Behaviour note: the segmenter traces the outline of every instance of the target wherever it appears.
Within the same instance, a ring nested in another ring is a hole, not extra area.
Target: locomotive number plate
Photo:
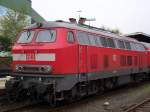
[[[30,54],[26,54],[26,60],[32,61],[35,60],[35,54],[33,53],[28,53]]]

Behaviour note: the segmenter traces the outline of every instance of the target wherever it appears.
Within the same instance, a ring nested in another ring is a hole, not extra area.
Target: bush
[[[4,51],[10,51],[11,49],[10,50],[11,43],[11,39],[9,38],[0,36],[0,43],[3,48]]]

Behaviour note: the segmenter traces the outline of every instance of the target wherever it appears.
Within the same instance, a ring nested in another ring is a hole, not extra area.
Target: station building
[[[150,35],[142,32],[134,32],[136,33],[126,34],[125,36],[136,39],[137,40],[141,42],[150,43]]]

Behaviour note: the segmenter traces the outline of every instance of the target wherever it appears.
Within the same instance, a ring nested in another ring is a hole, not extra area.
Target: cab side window
[[[80,45],[90,45],[90,43],[89,38],[87,33],[78,31],[77,36],[78,41]]]
[[[131,50],[131,47],[130,42],[125,42],[126,49]]]
[[[100,39],[102,46],[107,47],[108,45],[105,37],[100,37]]]
[[[125,46],[123,41],[122,40],[118,40],[117,43],[119,48],[124,49],[125,49]]]
[[[115,44],[113,40],[114,39],[109,38],[107,39],[108,45],[108,47],[115,48]]]
[[[67,34],[67,41],[70,43],[74,43],[75,42],[74,35],[72,31],[69,31]]]

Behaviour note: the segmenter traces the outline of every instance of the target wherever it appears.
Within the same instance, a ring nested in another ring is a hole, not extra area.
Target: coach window
[[[67,41],[70,43],[74,43],[75,42],[74,37],[74,35],[72,31],[69,31],[67,35]]]
[[[144,45],[142,45],[142,46],[143,51],[147,50],[146,49]]]
[[[139,47],[138,44],[134,44],[135,50],[138,51],[139,51]]]
[[[89,39],[88,34],[84,32],[83,34],[82,32],[82,36],[84,44],[85,45],[89,45],[90,43]]]
[[[101,42],[102,46],[107,47],[107,42],[105,37],[100,37]]]
[[[95,46],[96,46],[96,40],[94,36],[95,35],[87,35],[89,36],[90,44],[90,45]]]
[[[130,43],[131,45],[131,49],[134,50],[138,50],[136,48],[136,44],[132,42]]]
[[[143,45],[139,44],[139,50],[141,51],[145,51],[145,47]]]
[[[109,47],[115,48],[115,45],[113,39],[109,38],[107,40],[108,44],[108,48]]]
[[[82,45],[89,45],[90,44],[89,39],[87,33],[82,32],[78,32],[77,34],[78,42]]]
[[[95,36],[96,44],[97,46],[101,46],[101,42],[99,37],[97,36]]]
[[[118,40],[117,43],[118,47],[122,49],[126,48],[125,47],[124,42],[122,40]]]
[[[125,42],[126,49],[132,50],[131,49],[131,47],[130,42]]]
[[[136,44],[136,50],[139,51],[140,51],[140,48],[139,44]]]

